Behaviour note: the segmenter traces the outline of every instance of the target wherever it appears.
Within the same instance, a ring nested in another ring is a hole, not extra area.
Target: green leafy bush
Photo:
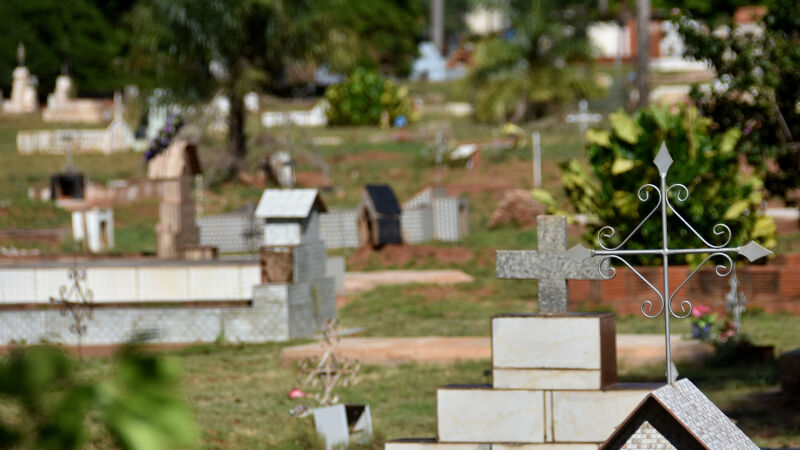
[[[715,245],[722,244],[728,235],[715,233],[715,225],[722,222],[732,230],[730,246],[742,245],[751,239],[770,249],[776,245],[775,226],[771,218],[757,213],[763,198],[763,182],[755,176],[742,173],[736,148],[741,132],[736,128],[716,132],[710,128],[711,120],[699,115],[695,108],[683,108],[674,113],[666,109],[652,107],[637,112],[632,117],[621,110],[610,115],[611,130],[591,130],[587,133],[589,162],[593,177],[589,176],[575,159],[562,164],[562,182],[575,211],[588,215],[588,233],[586,238],[594,244],[598,232],[605,225],[613,226],[618,233],[605,243],[612,244],[626,238],[656,205],[659,196],[651,190],[639,190],[646,182],[659,186],[659,175],[653,161],[662,142],[666,144],[674,161],[667,176],[667,186],[680,183],[688,188],[688,199],[677,198],[678,189],[672,189],[669,200],[676,209],[706,240]],[[630,249],[661,248],[661,222],[658,212],[647,221],[625,246]],[[673,213],[668,212],[669,244],[671,248],[693,248],[703,244]],[[675,258],[677,262],[699,262],[700,255],[690,255],[684,259]],[[656,263],[658,257],[641,258],[638,263]]]
[[[391,123],[399,116],[403,115],[408,123],[412,120],[411,104],[407,96],[407,89],[403,87],[398,88],[392,81],[383,79],[377,72],[358,68],[342,83],[328,87],[325,93],[325,97],[330,106],[326,112],[330,125],[377,125],[381,123],[382,114]]]
[[[108,379],[92,381],[83,379],[76,370],[74,362],[61,350],[54,347],[42,346],[14,351],[5,361],[0,361],[0,406],[18,412],[17,417],[9,422],[4,421],[9,415],[0,416],[0,448],[72,449],[81,447],[99,436],[92,436],[90,422],[100,421],[108,434],[120,448],[148,450],[193,445],[198,432],[190,411],[178,389],[180,377],[178,366],[171,360],[143,353],[132,346],[124,348],[117,356],[117,365],[114,375]]]

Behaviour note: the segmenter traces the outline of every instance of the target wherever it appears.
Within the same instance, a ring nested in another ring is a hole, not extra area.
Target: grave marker
[[[692,311],[692,303],[688,300],[681,300],[681,314],[676,313],[671,306],[674,297],[705,263],[714,257],[722,257],[722,263],[717,265],[715,272],[718,276],[728,276],[734,269],[734,263],[729,253],[739,254],[752,262],[773,253],[753,241],[741,247],[727,247],[732,237],[732,232],[728,226],[720,223],[713,227],[714,234],[718,236],[728,236],[722,244],[714,245],[701,236],[670,202],[668,196],[675,189],[675,199],[682,202],[688,200],[689,193],[687,188],[681,184],[666,185],[667,173],[673,161],[664,142],[653,162],[660,172],[660,187],[650,184],[643,185],[638,192],[638,199],[643,202],[649,201],[651,191],[657,195],[658,203],[633,231],[616,246],[609,246],[603,241],[616,235],[615,228],[608,226],[601,228],[596,239],[602,250],[590,250],[578,244],[567,252],[574,261],[582,261],[590,257],[600,256],[599,272],[604,279],[613,279],[617,271],[609,264],[604,267],[602,263],[609,263],[612,259],[621,262],[631,270],[656,294],[660,306],[654,313],[654,302],[648,299],[641,304],[641,313],[648,318],[657,318],[663,314],[665,323],[665,345],[667,376],[667,383],[673,383],[678,375],[673,373],[670,349],[670,316],[680,319],[688,317]],[[661,214],[662,234],[662,247],[658,249],[629,250],[622,247],[636,234],[643,224],[659,210]],[[678,218],[705,246],[704,248],[672,249],[668,247],[667,216],[668,210]],[[622,257],[627,255],[661,255],[663,263],[663,289],[660,290]],[[668,256],[686,254],[708,254],[673,292],[670,287]]]
[[[567,279],[603,279],[597,265],[599,259],[576,262],[566,256],[567,228],[565,216],[539,216],[537,220],[538,250],[497,250],[496,277],[502,279],[539,279],[539,312],[567,312]]]
[[[735,336],[738,336],[741,326],[741,314],[745,311],[747,300],[744,293],[740,289],[738,279],[735,272],[729,281],[730,290],[725,297],[725,306],[728,312],[733,318],[733,328]]]
[[[542,188],[541,158],[540,133],[537,131],[532,133],[531,137],[532,137],[533,165],[533,179],[535,188]]]
[[[79,266],[76,262],[72,267],[68,269],[67,277],[71,284],[70,286],[60,286],[58,297],[49,297],[50,303],[58,305],[62,316],[71,315],[72,322],[69,327],[69,331],[76,335],[77,339],[78,354],[82,357],[82,343],[83,337],[87,332],[86,321],[93,319],[94,297],[93,291],[86,287],[86,269]]]
[[[585,135],[590,123],[596,123],[602,121],[602,115],[597,113],[590,113],[588,107],[588,102],[582,99],[579,103],[579,113],[575,114],[568,114],[565,119],[566,123],[578,123],[581,131],[582,139]]]

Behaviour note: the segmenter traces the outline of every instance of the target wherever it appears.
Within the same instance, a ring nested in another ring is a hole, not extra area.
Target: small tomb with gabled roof
[[[751,440],[709,399],[688,379],[682,379],[652,391],[622,423],[605,443],[599,447],[604,450],[674,449],[689,450],[697,449],[708,450],[759,450],[758,446]]]
[[[336,288],[333,278],[326,276],[327,251],[319,233],[319,215],[327,209],[317,189],[267,189],[263,193],[254,213],[256,220],[263,221],[263,239],[260,250],[261,284],[254,287],[254,304],[281,305],[276,311],[277,318],[286,328],[286,337],[290,339],[309,336],[319,331],[325,321],[336,317]]]
[[[316,189],[266,189],[262,195],[254,214],[259,219],[264,221],[264,245],[271,246],[298,246],[305,242],[319,241],[320,237],[319,230],[319,214],[328,210]]]

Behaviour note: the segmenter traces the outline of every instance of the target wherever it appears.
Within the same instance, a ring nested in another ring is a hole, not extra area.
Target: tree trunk
[[[246,146],[246,136],[244,128],[245,122],[245,111],[243,97],[236,93],[231,92],[228,96],[230,100],[230,111],[228,121],[228,165],[226,169],[229,178],[235,178],[240,171],[244,169],[245,156],[247,151]]]

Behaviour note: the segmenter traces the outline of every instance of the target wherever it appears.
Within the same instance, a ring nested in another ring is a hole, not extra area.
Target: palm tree
[[[516,122],[543,115],[559,103],[591,95],[597,91],[590,68],[590,45],[585,31],[590,7],[589,2],[574,2],[554,0],[524,0],[508,2],[504,8],[512,26],[501,34],[488,37],[478,43],[474,55],[475,64],[468,77],[468,84],[472,86],[477,120],[492,122],[509,121]]]

